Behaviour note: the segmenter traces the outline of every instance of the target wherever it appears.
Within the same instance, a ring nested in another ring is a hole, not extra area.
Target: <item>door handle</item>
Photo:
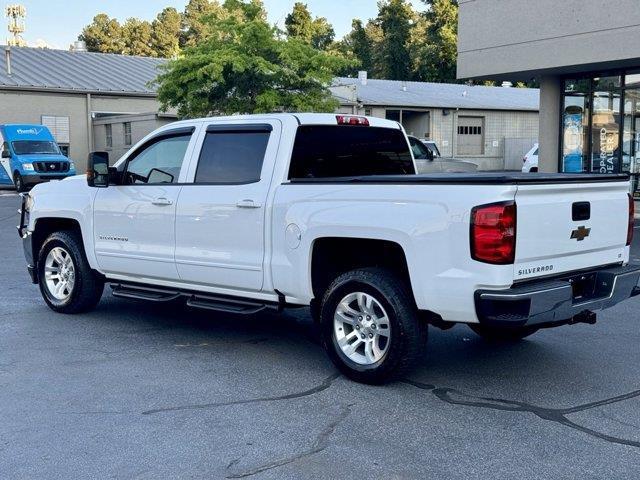
[[[154,199],[151,203],[154,205],[159,206],[169,206],[173,204],[174,203],[170,200],[164,197]]]
[[[237,207],[239,208],[254,209],[261,208],[261,205],[253,200],[249,199],[244,199],[246,200],[238,201],[237,203]]]

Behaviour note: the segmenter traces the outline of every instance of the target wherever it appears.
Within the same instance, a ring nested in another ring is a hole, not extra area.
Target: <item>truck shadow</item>
[[[596,356],[593,361],[600,364],[585,368],[585,364],[567,359],[570,355],[559,344],[534,336],[515,345],[501,346],[485,342],[463,326],[457,326],[451,331],[443,332],[433,329],[425,358],[409,376],[395,385],[385,386],[385,395],[403,396],[411,393],[399,386],[403,384],[415,388],[415,395],[427,395],[453,407],[521,413],[561,425],[602,441],[640,449],[640,440],[616,436],[578,423],[571,415],[630,400],[640,398],[640,390],[634,390],[604,398],[594,398],[571,405],[578,398],[590,397],[572,389],[567,385],[581,385],[591,393],[590,382],[595,382],[593,371],[606,367],[606,358]],[[301,364],[307,365],[321,377],[330,374],[319,384],[301,392],[288,392],[280,396],[239,400],[231,403],[246,403],[293,399],[314,395],[330,389],[333,397],[338,398],[348,391],[372,388],[353,384],[346,390],[344,384],[335,382],[337,376],[319,345],[318,334],[307,309],[294,310],[281,314],[265,312],[249,316],[242,316],[190,309],[180,305],[158,305],[126,301],[107,297],[96,313],[95,321],[109,321],[118,332],[137,337],[150,334],[170,339],[175,348],[214,348],[232,344],[246,344],[259,349],[278,348],[278,369],[299,368]],[[148,410],[144,414],[153,414],[181,410],[220,407],[218,402]],[[528,401],[531,397],[540,399],[539,392],[561,407],[541,406]],[[234,350],[234,355],[242,355],[242,351]]]

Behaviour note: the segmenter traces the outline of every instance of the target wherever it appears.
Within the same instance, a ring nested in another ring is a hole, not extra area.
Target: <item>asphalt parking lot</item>
[[[487,478],[638,479],[640,472],[640,297],[602,313],[596,326],[582,325],[543,331],[517,345],[503,348],[485,343],[462,325],[444,333],[432,328],[426,358],[407,380],[383,387],[369,387],[353,383],[338,375],[319,347],[306,311],[239,317],[125,301],[106,295],[96,311],[82,316],[58,316],[46,308],[36,286],[30,284],[15,227],[19,197],[0,190],[0,440],[0,477],[10,479],[106,478],[211,478],[464,479]],[[640,233],[638,229],[633,256],[640,262]]]

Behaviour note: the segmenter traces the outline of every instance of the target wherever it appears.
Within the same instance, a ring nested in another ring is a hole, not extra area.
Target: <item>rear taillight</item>
[[[366,117],[350,116],[340,115],[336,117],[338,125],[362,126],[370,126],[369,121]]]
[[[634,229],[635,207],[634,197],[629,193],[629,208],[628,225],[627,240],[626,245],[629,246],[631,245],[633,239]]]
[[[470,232],[471,250],[471,255],[473,259],[481,262],[500,265],[513,264],[515,259],[517,210],[514,201],[486,205],[473,208],[471,215],[471,228]]]

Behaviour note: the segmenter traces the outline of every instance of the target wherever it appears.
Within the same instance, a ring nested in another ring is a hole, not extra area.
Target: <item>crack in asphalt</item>
[[[350,404],[346,405],[342,405],[340,410],[335,419],[324,428],[316,437],[313,443],[308,449],[294,455],[261,465],[250,470],[240,473],[230,474],[225,478],[234,479],[245,478],[293,463],[303,458],[317,454],[325,450],[330,444],[330,439],[337,428],[351,413],[351,408],[356,404]],[[231,466],[236,464],[232,462]]]
[[[548,408],[513,400],[478,396],[467,394],[452,388],[443,388],[420,382],[406,379],[401,382],[419,389],[429,391],[440,400],[449,404],[504,411],[523,413],[531,413],[544,420],[554,422],[611,443],[640,448],[640,441],[635,441],[608,435],[578,424],[568,419],[567,415],[584,411],[640,397],[640,390],[633,391],[628,393],[602,400],[567,408]]]
[[[320,384],[302,392],[296,392],[280,396],[266,397],[242,400],[237,400],[199,404],[184,405],[153,409],[142,412],[143,415],[150,415],[154,414],[178,411],[216,408],[226,406],[267,402],[289,400],[310,396],[321,392],[330,388],[333,383],[340,375],[339,373],[334,373],[321,382]]]

